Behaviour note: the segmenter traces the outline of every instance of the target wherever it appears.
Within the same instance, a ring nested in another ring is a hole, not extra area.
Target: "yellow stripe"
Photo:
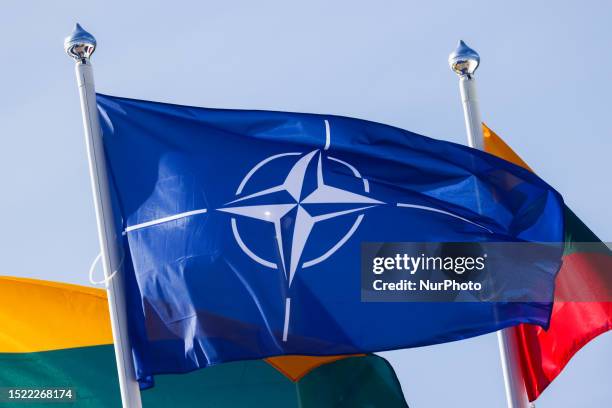
[[[265,361],[277,370],[294,382],[298,381],[307,374],[318,367],[340,360],[347,358],[365,356],[365,354],[354,354],[352,355],[316,356],[292,355],[279,356],[266,358]]]
[[[0,353],[21,353],[43,351],[108,344],[112,344],[112,336],[106,294],[105,290],[76,285],[31,279],[0,276]]]
[[[532,170],[510,147],[494,132],[483,123],[482,126],[484,143],[485,151],[526,169],[532,172]]]

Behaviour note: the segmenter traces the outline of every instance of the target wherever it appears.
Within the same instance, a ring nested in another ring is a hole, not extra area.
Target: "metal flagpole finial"
[[[451,69],[461,77],[466,76],[470,78],[474,73],[478,67],[480,62],[480,55],[474,50],[466,45],[464,41],[460,40],[455,50],[449,56],[449,64]]]
[[[96,42],[95,37],[85,30],[77,23],[73,31],[64,41],[64,48],[66,53],[80,63],[87,64],[96,47]]]

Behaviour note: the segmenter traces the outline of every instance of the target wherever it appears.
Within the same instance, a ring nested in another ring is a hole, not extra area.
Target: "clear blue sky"
[[[110,94],[199,106],[284,110],[349,115],[394,125],[437,138],[465,143],[465,134],[456,76],[447,67],[447,56],[461,37],[481,54],[482,64],[477,74],[483,119],[513,146],[536,171],[562,193],[570,206],[603,240],[612,240],[612,220],[609,209],[612,195],[608,174],[612,149],[612,124],[610,120],[612,3],[605,1],[424,2],[408,1],[217,1],[167,2],[89,1],[29,2],[7,0],[0,15],[0,91],[0,152],[1,274],[88,284],[87,270],[98,249],[73,64],[63,52],[62,42],[77,20],[98,38],[98,49],[93,59],[98,90]],[[439,346],[385,353],[396,369],[410,405],[416,407],[503,407],[503,387],[495,334]],[[612,334],[608,333],[584,348],[539,400],[538,407],[600,407],[612,405]]]

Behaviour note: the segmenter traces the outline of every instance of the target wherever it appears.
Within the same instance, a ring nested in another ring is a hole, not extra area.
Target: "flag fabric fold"
[[[530,401],[534,401],[563,369],[575,353],[597,336],[612,329],[612,252],[576,215],[569,207],[564,206],[564,237],[565,247],[562,266],[556,279],[555,298],[548,330],[532,325],[519,325],[514,332],[518,339],[521,368]],[[526,163],[494,132],[483,124],[484,150],[526,169],[532,171]]]
[[[0,277],[0,384],[3,388],[30,389],[71,389],[73,394],[72,404],[79,407],[120,407],[121,403],[106,295],[104,290],[75,285],[21,278]],[[187,374],[163,376],[157,379],[156,386],[141,393],[144,408],[167,407],[213,407],[244,408],[259,406],[285,408],[354,407],[407,408],[401,387],[392,368],[384,358],[373,355],[355,355],[326,357],[288,356],[265,360],[244,361],[224,364]],[[28,400],[28,406],[56,406],[58,402],[51,402]],[[0,400],[0,406],[9,401]]]
[[[469,303],[369,303],[360,301],[360,245],[364,242],[561,242],[563,229],[561,196],[535,175],[490,155],[464,146],[435,140],[383,124],[337,116],[260,111],[206,109],[97,95],[102,131],[124,254],[129,327],[140,384],[150,385],[154,374],[185,372],[223,362],[291,354],[312,355],[354,354],[439,343],[479,335],[524,322],[547,326],[551,303]],[[543,292],[551,301],[556,266],[543,271]]]

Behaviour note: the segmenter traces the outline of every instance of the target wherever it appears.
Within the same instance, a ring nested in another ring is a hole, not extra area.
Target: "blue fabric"
[[[123,237],[130,332],[138,379],[147,386],[154,374],[185,372],[223,362],[286,354],[323,355],[377,351],[434,344],[471,337],[523,322],[547,327],[552,303],[367,303],[360,300],[360,243],[365,242],[497,242],[514,241],[563,242],[562,197],[534,174],[485,153],[378,123],[337,116],[278,112],[205,109],[98,95],[99,110],[113,193]],[[556,267],[548,268],[544,284],[552,299]]]

